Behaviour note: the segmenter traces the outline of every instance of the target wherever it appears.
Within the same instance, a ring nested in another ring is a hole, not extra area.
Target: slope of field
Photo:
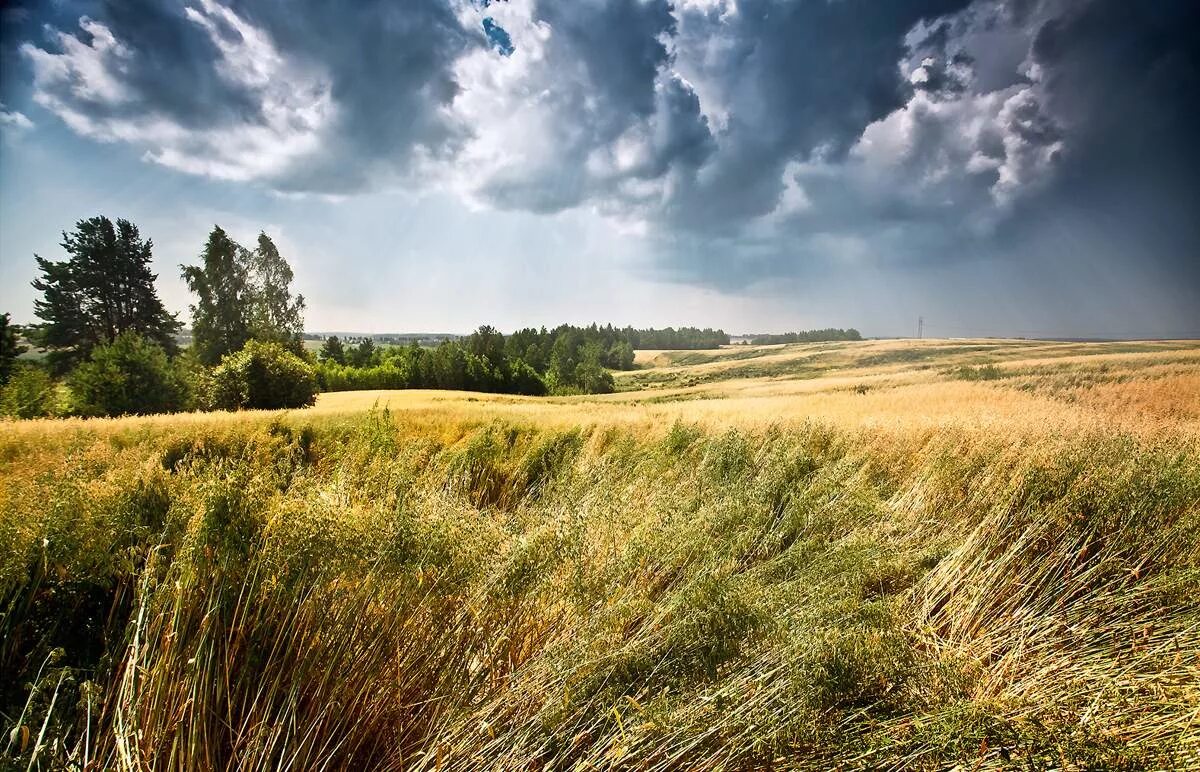
[[[1059,344],[1019,341],[887,341],[655,353],[648,368],[617,376],[626,389],[608,396],[544,399],[428,391],[331,393],[307,411],[7,423],[0,426],[0,767],[149,769],[823,769],[1200,768],[1200,344]]]

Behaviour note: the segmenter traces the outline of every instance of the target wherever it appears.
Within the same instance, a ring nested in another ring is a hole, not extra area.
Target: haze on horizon
[[[722,327],[733,334],[850,325],[870,336],[912,335],[919,315],[933,336],[1200,337],[1200,4],[1186,0],[911,0],[883,3],[860,0],[429,0],[362,2],[352,14],[322,2],[271,0],[17,0],[0,9],[0,310],[33,322],[35,254],[59,260],[61,231],[94,214],[131,219],[154,241],[160,293],[186,324],[188,297],[177,266],[194,261],[215,222],[245,244],[265,229],[295,269],[310,330],[465,332],[484,322],[504,330],[563,322]]]

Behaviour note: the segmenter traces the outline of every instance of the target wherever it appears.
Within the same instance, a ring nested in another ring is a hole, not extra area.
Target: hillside
[[[805,769],[1200,768],[1200,342],[1064,343],[982,340],[922,340],[728,347],[706,351],[638,352],[640,369],[616,374],[616,394],[541,398],[420,390],[323,394],[309,410],[0,423],[0,714],[5,722],[1,763],[37,768],[238,769]]]

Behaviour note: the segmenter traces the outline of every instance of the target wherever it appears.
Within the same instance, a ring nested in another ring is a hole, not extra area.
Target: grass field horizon
[[[337,392],[302,410],[5,422],[0,440],[3,671],[20,675],[4,686],[4,762],[21,768],[460,769],[1186,768],[1200,764],[1200,343],[1193,341],[1088,343],[925,339],[644,353],[613,394],[541,398],[440,391]]]

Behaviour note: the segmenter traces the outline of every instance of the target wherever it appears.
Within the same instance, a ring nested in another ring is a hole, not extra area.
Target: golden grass
[[[536,398],[430,391],[325,393],[310,410],[0,423],[0,676],[4,710],[0,766],[142,769],[814,769],[1200,768],[1200,343],[1066,344],[1023,341],[878,341],[773,348],[762,356],[679,366],[673,352],[658,352],[644,373],[705,373],[707,381],[590,397]],[[741,366],[765,363],[783,374],[736,377]]]
[[[668,425],[678,420],[700,422],[710,427],[750,427],[818,420],[846,427],[885,425],[899,427],[960,426],[1034,433],[1082,431],[1114,424],[1124,431],[1153,433],[1166,430],[1194,434],[1200,429],[1200,343],[1079,344],[1020,341],[876,341],[836,344],[835,363],[815,377],[754,377],[712,381],[698,385],[583,397],[541,398],[430,390],[340,392],[319,395],[316,407],[296,413],[313,417],[350,414],[377,407],[442,420],[459,417],[472,421],[517,420],[559,427],[579,424]],[[196,424],[201,425],[240,421],[251,414],[216,413],[117,419],[75,419],[7,423],[5,431],[23,434],[62,431],[103,431],[105,426]],[[978,353],[953,353],[936,359],[860,366],[861,360],[897,352],[955,350],[967,346],[986,346],[987,360],[1019,382],[965,382],[946,378],[945,369],[978,360]],[[1063,372],[1099,372],[1098,382],[1056,389],[1038,387],[1039,376],[1021,374],[1050,365]],[[715,353],[751,348],[772,349],[778,352],[752,361],[799,361],[821,356],[831,344],[805,344],[793,346],[733,347]],[[653,369],[666,372],[723,370],[743,362],[725,360],[683,368],[671,366]],[[1116,347],[1138,347],[1146,350],[1111,352]],[[1094,353],[1078,354],[1082,344]],[[667,352],[638,352],[659,356]]]

